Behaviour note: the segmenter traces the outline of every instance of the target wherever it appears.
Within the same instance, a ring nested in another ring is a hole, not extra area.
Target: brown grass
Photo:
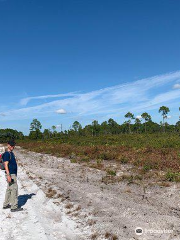
[[[88,225],[91,226],[95,224],[96,224],[96,220],[90,219],[88,221]]]
[[[46,194],[47,197],[50,198],[54,197],[57,193],[57,191],[51,188],[49,188],[47,193]]]
[[[107,232],[106,231],[105,237],[106,239],[111,240],[118,240],[118,239],[117,235]]]
[[[66,210],[67,209],[69,209],[73,208],[73,204],[71,203],[69,203],[65,205]]]
[[[180,169],[180,157],[179,150],[174,148],[165,148],[157,149],[150,147],[142,147],[142,149],[137,149],[132,147],[120,146],[106,146],[102,145],[94,146],[77,146],[64,143],[65,144],[57,143],[58,142],[52,143],[53,142],[43,144],[43,142],[30,141],[32,142],[21,142],[20,145],[25,148],[32,151],[50,154],[57,156],[66,157],[72,157],[71,161],[75,163],[76,162],[90,164],[90,166],[101,169],[103,168],[102,160],[108,161],[112,160],[116,160],[118,162],[125,164],[129,163],[139,167],[143,167],[144,171],[149,171],[150,169],[165,170],[172,169],[170,170],[179,171]],[[92,161],[96,160],[96,164],[92,163]]]
[[[94,233],[91,235],[91,239],[93,240],[98,239],[98,235],[99,237],[98,233]]]

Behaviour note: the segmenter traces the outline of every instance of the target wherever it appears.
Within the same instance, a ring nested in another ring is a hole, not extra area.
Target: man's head
[[[14,140],[10,140],[9,142],[8,140],[8,148],[11,152],[14,148],[15,146],[15,141]]]

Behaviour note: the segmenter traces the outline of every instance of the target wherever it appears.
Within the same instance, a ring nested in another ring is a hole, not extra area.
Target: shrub
[[[146,163],[143,167],[144,172],[145,171],[148,171],[152,169],[152,168],[151,164]]]
[[[77,163],[77,160],[75,159],[70,159],[70,162],[73,163]]]
[[[168,171],[165,176],[166,180],[170,181],[171,182],[180,182],[180,173],[178,172],[176,172]]]
[[[121,159],[120,157],[120,162],[123,164],[127,164],[129,160],[127,159],[129,158],[123,157]]]
[[[106,171],[108,175],[115,176],[116,176],[116,171],[111,169],[107,169]]]
[[[84,162],[89,162],[90,160],[88,156],[85,156],[81,158],[81,161]]]

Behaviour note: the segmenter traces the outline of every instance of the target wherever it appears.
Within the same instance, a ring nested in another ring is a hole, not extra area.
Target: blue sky
[[[149,0],[145,1],[139,0],[102,0],[55,0],[51,1],[43,0],[0,0],[0,81],[1,85],[0,104],[0,128],[13,128],[28,133],[30,123],[34,117],[40,120],[44,128],[62,124],[64,129],[68,129],[74,120],[78,120],[84,125],[89,123],[96,119],[101,122],[111,117],[120,123],[124,121],[124,116],[127,111],[131,111],[137,116],[146,111],[152,115],[154,121],[160,122],[161,117],[158,113],[158,108],[163,105],[169,106],[171,110],[168,122],[173,123],[178,122],[180,99],[180,1],[160,0]]]

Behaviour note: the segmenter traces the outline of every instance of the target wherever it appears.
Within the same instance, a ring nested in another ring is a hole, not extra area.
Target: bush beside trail
[[[169,170],[178,172],[180,169],[180,138],[178,134],[138,134],[131,135],[125,134],[114,136],[85,137],[75,136],[77,137],[66,137],[59,139],[56,138],[47,140],[34,140],[18,141],[18,143],[21,147],[37,152],[50,154],[61,157],[69,157],[75,161],[82,162],[90,162],[93,160],[99,161],[103,160],[107,161],[111,161],[113,160],[124,164],[127,163],[133,164],[134,166],[141,167],[146,171],[152,169],[169,171]]]

